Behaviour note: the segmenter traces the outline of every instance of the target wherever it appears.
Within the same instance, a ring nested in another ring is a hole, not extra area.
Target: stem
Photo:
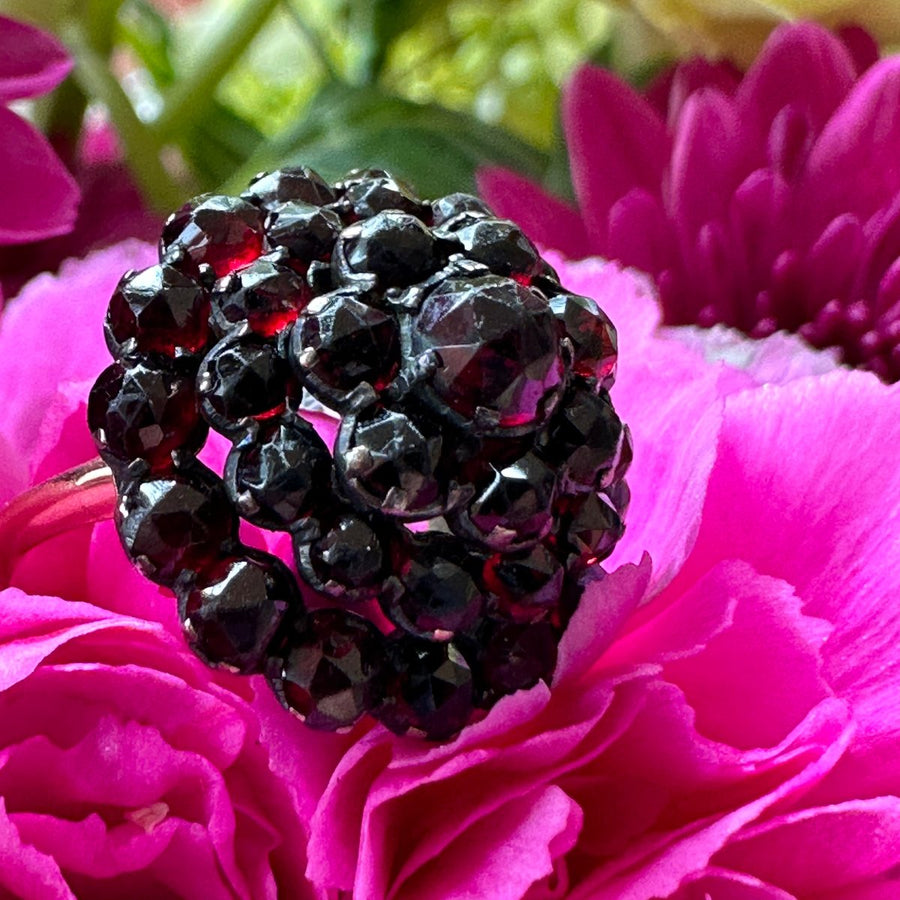
[[[186,73],[178,78],[167,96],[164,108],[153,127],[161,142],[178,133],[197,116],[198,108],[202,108],[214,92],[219,83],[242,54],[282,0],[245,0],[243,6],[233,17],[231,22],[220,30],[207,51]]]
[[[329,80],[334,81],[342,80],[325,48],[322,43],[318,34],[305,20],[296,6],[295,0],[285,0],[283,5],[285,9],[324,69]]]
[[[106,60],[93,49],[81,25],[77,21],[71,20],[62,27],[62,37],[71,49],[76,60],[74,75],[75,80],[84,93],[101,101],[106,107],[122,144],[130,172],[137,182],[146,201],[159,211],[168,211],[180,205],[184,198],[184,190],[177,185],[164,168],[160,159],[160,144],[151,132],[137,116],[129,99],[109,69]]]

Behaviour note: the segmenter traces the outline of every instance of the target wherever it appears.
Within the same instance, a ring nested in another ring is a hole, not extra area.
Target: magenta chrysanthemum
[[[844,362],[872,370],[888,381],[900,380],[900,70],[900,57],[877,61],[869,37],[857,29],[839,38],[817,25],[801,24],[777,28],[745,76],[728,66],[694,60],[678,66],[643,96],[607,71],[586,65],[575,74],[564,97],[563,116],[579,207],[578,211],[510,172],[494,169],[481,173],[481,190],[498,211],[519,221],[534,240],[575,257],[600,253],[654,275],[667,323],[711,325],[719,321],[759,338],[781,329],[798,332],[816,347],[839,346]]]

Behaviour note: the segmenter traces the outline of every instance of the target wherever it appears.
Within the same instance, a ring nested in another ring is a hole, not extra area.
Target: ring
[[[496,218],[477,197],[457,192],[428,203],[383,170],[355,170],[332,185],[304,166],[259,175],[241,197],[202,195],[172,214],[161,233],[159,264],[124,275],[110,301],[104,331],[113,362],[97,379],[88,401],[89,428],[116,487],[115,520],[126,554],[145,576],[175,593],[187,640],[205,662],[241,673],[264,673],[284,706],[312,727],[343,732],[368,714],[395,732],[447,741],[506,695],[552,677],[559,640],[584,591],[623,533],[632,440],[609,399],[617,362],[616,330],[594,300],[570,293],[516,224]],[[24,516],[30,541],[78,515],[98,515],[109,501],[109,477],[95,468],[60,478],[47,511],[37,510],[49,485],[7,512],[10,522]],[[245,545],[239,531],[249,527],[291,535],[294,565]],[[232,441],[223,472],[213,472],[198,457],[211,429]]]

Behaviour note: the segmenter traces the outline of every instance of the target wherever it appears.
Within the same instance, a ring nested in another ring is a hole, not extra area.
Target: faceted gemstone
[[[283,203],[292,202],[321,206],[334,202],[336,194],[324,179],[313,170],[304,166],[288,166],[274,172],[261,175],[252,181],[244,197],[268,210],[273,210]]]
[[[489,436],[473,440],[471,431],[465,436],[470,439],[465,441],[459,436],[445,441],[445,445],[455,451],[455,459],[449,460],[450,453],[445,452],[444,456],[448,469],[453,462],[456,470],[445,473],[447,478],[456,477],[463,485],[471,485],[478,489],[484,489],[495,479],[496,472],[515,462],[534,448],[534,433],[514,436]]]
[[[346,731],[375,706],[381,695],[385,666],[382,636],[367,620],[351,612],[337,609],[319,609],[297,619],[287,631],[282,643],[274,653],[268,669],[268,677],[280,701],[312,728],[329,731]]]
[[[621,517],[624,518],[631,500],[631,491],[626,481],[620,480],[608,487],[604,492]]]
[[[388,655],[387,679],[383,700],[373,711],[373,715],[393,732],[401,735],[412,729],[431,740],[443,740],[455,736],[468,722],[474,708],[474,690],[472,672],[464,656],[453,642],[441,643],[414,638],[395,631],[385,642]]]
[[[602,478],[599,488],[606,490],[624,477],[633,461],[633,441],[630,428],[625,424],[615,458],[608,473]]]
[[[488,216],[492,214],[490,208],[479,198],[467,193],[457,192],[440,198],[432,203],[433,217],[433,223],[436,228],[440,226],[462,213],[469,212],[481,214]]]
[[[238,272],[219,282],[212,294],[211,321],[217,332],[223,335],[245,324],[253,331],[264,336],[273,336],[294,320],[311,299],[311,292],[304,279],[273,256],[263,256]]]
[[[201,363],[197,378],[197,387],[201,402],[201,410],[214,429],[226,434],[236,433],[246,426],[250,418],[266,418],[279,413],[284,409],[288,388],[289,369],[285,360],[280,357],[274,344],[264,338],[251,333],[227,336],[213,347]]]
[[[526,547],[536,543],[548,534],[553,524],[552,506],[556,490],[556,473],[534,453],[529,453],[495,473],[493,481],[477,496],[466,510],[451,519],[451,528],[472,537],[493,549],[509,551]]]
[[[336,292],[313,300],[297,320],[290,339],[290,358],[298,377],[318,399],[327,404],[341,405],[349,391],[364,382],[381,391],[393,378],[399,367],[399,337],[395,322],[390,315],[363,302],[348,292]]]
[[[493,275],[470,279],[448,279],[432,291],[422,303],[411,330],[411,353],[415,356],[432,352],[440,363],[429,385],[441,400],[458,413],[473,420],[480,431],[538,427],[552,409],[565,377],[554,320],[545,299],[512,280]]]
[[[609,390],[615,379],[617,356],[617,332],[611,321],[592,298],[565,293],[550,298],[550,306],[559,323],[560,334],[570,337],[574,348],[573,372],[583,377],[596,380],[598,387]]]
[[[557,608],[562,592],[565,573],[563,566],[544,544],[538,544],[528,550],[513,554],[495,553],[486,561],[483,571],[483,578],[486,586],[497,599],[498,609],[501,614],[518,622],[531,622],[545,618]]]
[[[530,277],[540,271],[541,261],[537,250],[519,228],[511,222],[488,217],[474,220],[469,224],[455,231],[455,238],[462,246],[467,257],[485,265],[497,275]]]
[[[261,672],[266,660],[266,652],[286,612],[299,610],[302,605],[298,587],[290,570],[276,557],[243,547],[240,556],[228,556],[218,561],[194,583],[179,592],[179,614],[190,645],[195,652],[210,664],[223,666],[242,673]]]
[[[258,527],[275,530],[289,530],[312,511],[316,504],[326,502],[330,490],[332,462],[329,450],[310,424],[298,416],[287,414],[249,434],[230,451],[225,468],[225,481],[229,495],[241,516]]]
[[[480,558],[463,542],[449,535],[435,532],[427,532],[409,538],[398,545],[394,558],[394,569],[405,590],[382,599],[382,607],[389,618],[406,632],[434,640],[450,640],[455,633],[471,626],[482,612],[484,597],[471,571],[479,567]]]
[[[431,210],[429,205],[424,203],[406,186],[382,170],[371,169],[369,170],[353,170],[342,182],[345,189],[345,196],[357,218],[368,218],[386,210],[395,210],[411,214],[423,219],[430,216]]]
[[[382,584],[385,577],[388,554],[384,543],[372,524],[362,517],[352,512],[346,512],[323,524],[321,535],[310,542],[295,538],[297,567],[302,577],[317,590],[351,601],[372,597]]]
[[[191,200],[166,220],[160,243],[160,259],[178,249],[184,254],[179,263],[189,274],[197,274],[201,265],[209,265],[217,277],[222,277],[248,264],[261,255],[263,247],[263,214],[257,207],[239,198],[221,195],[205,194]]]
[[[440,432],[425,432],[413,419],[399,411],[372,406],[358,417],[345,418],[342,423],[336,457],[337,468],[344,486],[353,498],[384,514],[407,520],[428,518],[443,511],[445,493],[436,475],[443,442]]]
[[[414,215],[388,210],[349,227],[343,231],[340,243],[350,279],[356,273],[368,273],[376,275],[380,288],[390,286],[406,286],[427,277],[438,268],[439,263],[435,256],[434,240],[428,228]]]
[[[608,557],[624,533],[624,522],[612,502],[602,493],[590,493],[585,496],[560,498],[558,505],[561,519],[560,535],[562,545],[569,554],[568,567],[590,566]]]
[[[221,480],[211,471],[196,461],[188,466],[156,478],[141,478],[126,484],[120,494],[115,517],[120,537],[128,555],[149,579],[171,588],[178,579],[206,569],[220,556],[223,545],[227,545],[236,537],[237,521]]]
[[[324,260],[330,258],[334,246],[342,227],[341,220],[334,211],[302,202],[288,202],[275,207],[266,220],[267,239],[271,245],[286,248],[295,260],[307,263],[313,260]]]
[[[575,386],[567,392],[546,428],[539,434],[537,444],[543,457],[562,469],[562,489],[568,492],[582,492],[598,488],[603,474],[613,466],[622,438],[622,424],[610,402],[608,393],[603,389],[597,394],[581,386]]]
[[[193,454],[203,446],[208,430],[206,423],[201,419],[192,375],[140,365],[127,369],[117,363],[104,370],[90,392],[88,403],[88,424],[101,456],[109,463],[127,463],[136,459],[144,459],[152,470],[171,467],[173,453]]]
[[[549,683],[556,665],[558,636],[554,627],[550,622],[522,623],[494,620],[488,622],[481,631],[481,646],[478,659],[483,693],[482,704],[492,706],[499,697],[532,687],[541,679]]]
[[[205,349],[208,336],[209,297],[197,282],[170,266],[163,264],[123,276],[110,301],[104,326],[106,342],[113,357],[118,359],[143,354],[160,354],[166,357],[194,354]]]

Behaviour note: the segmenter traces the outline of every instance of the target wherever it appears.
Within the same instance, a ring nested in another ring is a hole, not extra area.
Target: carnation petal
[[[752,876],[715,866],[711,866],[689,876],[675,893],[670,896],[670,900],[708,900],[711,896],[721,900],[796,900],[794,895],[767,884]]]
[[[762,576],[740,561],[717,566],[690,590],[679,597],[678,606],[694,607],[693,614],[677,621],[676,635],[695,626],[714,597],[724,598],[733,609],[729,621],[707,635],[701,652],[684,653],[663,665],[663,676],[680,687],[696,714],[697,731],[723,743],[743,749],[776,745],[800,724],[809,711],[831,694],[820,672],[820,647],[830,631],[829,624],[804,614],[791,586],[780,580]]]
[[[810,715],[790,741],[801,740],[807,747],[802,756],[785,753],[787,747],[781,749],[779,756],[786,773],[774,788],[748,802],[734,806],[721,815],[699,819],[679,831],[657,834],[650,832],[608,863],[597,867],[571,894],[569,900],[643,900],[648,897],[666,897],[675,892],[684,878],[704,869],[718,852],[740,831],[768,811],[804,794],[829,771],[846,748],[853,729],[833,715],[841,704],[825,701],[831,709],[823,716]],[[657,731],[650,743],[655,745],[657,765],[661,765],[668,749]],[[717,789],[720,803],[726,802],[720,785]],[[630,745],[630,753],[642,745],[637,742]]]
[[[576,259],[589,256],[594,249],[579,212],[573,207],[548,193],[533,182],[509,170],[497,167],[486,167],[477,172],[477,182],[479,191],[498,215],[512,219],[519,225],[530,239],[541,246],[558,250],[567,256]]]
[[[27,897],[31,900],[75,900],[75,896],[67,885],[58,864],[52,857],[40,851],[29,842],[23,841],[19,831],[8,815],[4,798],[0,796],[0,888],[11,897]]]
[[[827,807],[811,808],[783,815],[746,829],[716,855],[714,863],[750,873],[799,896],[822,894],[843,896],[840,891],[879,877],[894,869],[900,856],[900,797],[885,796],[842,803]],[[892,879],[895,891],[899,887],[895,873]]]
[[[640,187],[652,192],[657,192],[669,153],[671,142],[663,121],[648,102],[635,94],[632,88],[608,71],[596,67],[584,66],[577,71],[564,92],[562,114],[571,160],[573,181],[581,210],[595,250],[604,253],[607,242],[607,219],[614,203],[632,189]]]
[[[0,432],[23,458],[35,461],[34,451],[39,439],[46,410],[54,404],[61,383],[92,381],[111,362],[103,337],[102,324],[108,302],[121,275],[129,268],[143,268],[156,260],[156,249],[147,244],[130,241],[95,253],[83,260],[71,260],[64,264],[58,276],[44,274],[31,281],[4,313],[0,327],[0,403],[4,411]]]
[[[67,601],[51,596],[31,596],[16,588],[8,588],[0,592],[0,607],[3,611],[0,621],[0,641],[8,641],[24,632],[29,635],[29,640],[15,642],[4,655],[4,664],[0,674],[0,691],[5,690],[27,677],[50,653],[70,640],[99,629],[116,627],[107,614],[86,604]]]
[[[551,785],[534,791],[505,805],[494,813],[471,825],[442,853],[439,865],[427,867],[392,891],[392,896],[404,900],[445,900],[448,896],[489,897],[493,900],[520,900],[530,886],[553,872],[555,859],[568,852],[575,843],[582,824],[582,810],[559,787]]]
[[[588,672],[616,638],[626,622],[643,598],[650,580],[652,568],[650,557],[646,553],[638,566],[624,564],[608,575],[587,585],[576,610],[560,642],[557,666],[554,677],[554,688],[566,682],[574,680]]]
[[[72,68],[72,62],[62,44],[50,34],[19,21],[0,16],[0,104],[6,104],[13,100],[36,96],[47,92],[63,80]]]
[[[852,700],[862,731],[872,740],[878,735],[900,735],[900,709],[897,705],[900,671],[896,648],[900,642],[900,612],[891,599],[900,591],[900,575],[894,561],[900,540],[900,469],[885,463],[900,440],[900,390],[884,386],[871,375],[840,370],[821,377],[795,380],[781,387],[770,385],[728,399],[717,462],[709,486],[702,524],[694,550],[679,578],[684,586],[716,562],[734,555],[733,535],[741,534],[741,557],[760,571],[792,583],[808,614],[834,622],[834,632],[824,646],[825,676],[838,695]],[[779,448],[777,461],[770,457],[774,447]]]
[[[25,121],[4,107],[0,107],[0,133],[4,134],[0,147],[0,190],[5,200],[0,208],[0,245],[30,242],[66,233],[74,224],[80,192],[74,179],[59,160],[46,138]]]

